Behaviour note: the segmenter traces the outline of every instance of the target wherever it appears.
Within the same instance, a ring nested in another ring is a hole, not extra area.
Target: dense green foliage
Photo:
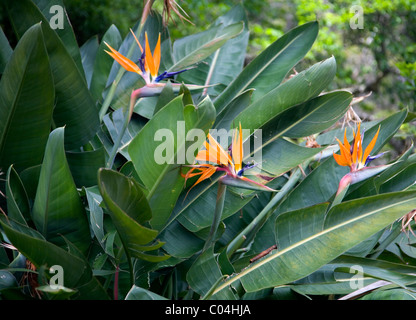
[[[415,299],[416,252],[415,248],[416,158],[412,144],[401,153],[383,157],[350,170],[332,155],[336,152],[355,158],[370,144],[371,157],[388,148],[389,142],[401,135],[400,129],[414,122],[413,97],[397,86],[395,99],[402,101],[382,117],[375,116],[360,124],[365,134],[360,141],[353,115],[358,91],[344,89],[345,85],[363,85],[350,69],[348,48],[354,47],[354,36],[348,26],[350,4],[296,1],[291,5],[265,1],[246,1],[246,5],[203,1],[183,4],[196,26],[176,21],[178,27],[163,23],[161,1],[156,1],[150,16],[133,13],[134,2],[121,2],[128,13],[114,9],[114,3],[99,3],[99,10],[86,6],[86,2],[51,0],[7,0],[3,23],[14,28],[0,32],[0,192],[0,299],[230,299]],[[378,71],[389,70],[393,60],[413,91],[412,46],[394,46],[399,40],[386,33],[379,39],[375,29],[380,11],[390,15],[400,11],[410,20],[394,22],[397,29],[413,20],[411,2],[376,2],[365,17],[365,28],[356,32],[374,32],[366,50],[372,51]],[[243,138],[255,149],[246,154],[230,145],[222,146],[232,151],[232,169],[239,153],[247,170],[236,173],[214,159],[212,166],[220,169],[202,181],[187,174],[204,142],[193,138],[194,132],[203,132],[203,138],[214,129],[228,132],[239,125],[250,132]],[[162,80],[144,77],[123,68],[148,72],[157,50],[143,54],[127,29],[131,27],[146,50],[154,49],[161,38],[161,74],[190,69]],[[63,29],[51,29],[49,7],[66,3],[69,15],[63,17]],[[282,10],[275,21],[250,23],[257,13],[270,20],[268,6]],[[261,160],[252,169],[251,154],[261,153]],[[377,52],[384,43],[394,57]],[[399,33],[402,39],[414,39],[413,31]],[[169,160],[160,162],[155,157],[161,149],[162,158]],[[344,142],[346,148],[336,144],[336,137]],[[123,23],[114,21],[123,13]],[[114,49],[112,58],[104,51]],[[268,189],[257,181],[267,181]]]

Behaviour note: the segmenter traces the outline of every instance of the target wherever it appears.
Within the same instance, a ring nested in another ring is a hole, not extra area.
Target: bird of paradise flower
[[[204,141],[204,149],[198,152],[195,159],[199,164],[188,165],[192,168],[186,174],[181,174],[185,179],[185,186],[187,180],[192,177],[199,176],[196,182],[191,186],[186,195],[186,197],[191,189],[203,181],[209,178],[217,171],[226,173],[219,178],[217,196],[213,220],[208,237],[204,246],[203,251],[213,245],[217,230],[221,219],[226,191],[226,186],[231,186],[245,189],[261,191],[275,192],[278,191],[268,187],[262,183],[252,180],[244,176],[244,172],[256,166],[252,163],[243,166],[243,138],[241,124],[239,124],[239,130],[235,129],[233,133],[232,143],[227,153],[209,133],[207,137],[209,142]],[[266,183],[275,178],[257,174],[257,176]]]
[[[152,54],[149,43],[147,32],[145,32],[145,46],[141,45],[133,31],[131,29],[131,32],[136,42],[140,49],[141,55],[137,64],[113,48],[108,43],[104,42],[110,51],[104,50],[127,71],[136,73],[142,77],[145,82],[143,87],[133,90],[131,94],[129,109],[126,113],[124,124],[122,129],[110,155],[108,163],[108,167],[112,166],[116,154],[122,137],[132,116],[135,104],[138,98],[158,96],[166,85],[166,83],[161,83],[161,81],[188,70],[188,69],[172,72],[165,71],[159,75],[159,71],[161,59],[161,37],[159,32],[159,34],[157,42]],[[186,87],[190,90],[196,90],[204,88],[206,86],[191,85],[187,84]],[[182,84],[172,83],[172,89],[177,92],[181,89]]]
[[[106,50],[107,53],[122,66],[125,70],[139,74],[144,79],[146,86],[155,87],[161,86],[161,84],[157,85],[160,81],[188,70],[186,69],[175,72],[168,72],[166,71],[159,75],[158,76],[161,58],[161,37],[159,32],[158,39],[152,55],[149,43],[147,32],[145,32],[145,42],[144,49],[141,45],[133,31],[131,32],[141,52],[141,56],[137,64],[120,53],[116,50],[112,48],[109,44],[105,43],[111,52]]]
[[[357,132],[353,131],[353,141],[351,145],[347,139],[346,128],[344,132],[344,140],[342,143],[338,138],[337,140],[340,150],[340,154],[333,153],[333,156],[337,164],[341,166],[347,166],[350,168],[350,172],[343,177],[340,181],[337,193],[338,197],[340,194],[345,195],[349,185],[362,181],[381,172],[391,165],[383,165],[372,167],[368,167],[368,164],[372,161],[382,156],[385,152],[372,156],[370,155],[376,144],[378,136],[380,132],[380,126],[368,146],[364,150],[363,143],[364,134],[361,133],[361,121],[357,126]]]
[[[244,176],[244,172],[256,166],[253,162],[243,166],[243,140],[241,124],[240,123],[239,130],[235,129],[233,134],[232,143],[227,153],[218,142],[208,133],[207,137],[209,142],[204,141],[204,149],[199,151],[194,159],[200,163],[188,166],[192,168],[184,175],[185,181],[195,176],[199,176],[198,180],[194,183],[191,189],[203,181],[211,177],[216,171],[225,172],[225,174],[219,178],[220,182],[226,185],[247,189],[261,191],[277,191],[268,187],[263,183],[252,180]],[[266,183],[274,178],[274,177],[257,174],[255,175]]]

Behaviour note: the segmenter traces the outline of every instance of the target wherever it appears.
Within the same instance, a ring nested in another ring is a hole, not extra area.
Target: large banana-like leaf
[[[7,1],[8,12],[16,32],[20,37],[28,28],[42,20],[41,28],[44,35],[45,43],[55,87],[55,94],[56,102],[53,114],[54,123],[56,127],[65,126],[65,147],[68,149],[74,149],[83,145],[92,139],[98,130],[99,124],[98,112],[88,88],[82,68],[81,61],[77,64],[60,38],[55,31],[50,27],[49,22],[31,0],[24,0],[20,1]]]
[[[182,70],[210,56],[214,52],[222,46],[230,39],[234,38],[243,31],[244,27],[243,22],[238,22],[225,27],[219,26],[215,26],[212,28],[202,32],[182,38],[174,42],[173,47],[173,56],[175,60],[174,65],[167,70],[173,72]]]
[[[246,90],[252,88],[256,89],[253,99],[254,101],[279,85],[289,71],[304,57],[311,47],[316,38],[318,31],[318,22],[311,22],[293,29],[277,40],[259,55],[248,65],[244,69],[214,101],[215,106],[218,112],[222,111],[234,98]]]
[[[402,286],[410,284],[416,280],[415,276],[416,268],[413,266],[380,260],[344,255],[337,258],[310,275],[291,284],[290,287],[297,292],[308,295],[348,294],[354,291],[359,281],[364,286],[375,282],[379,279]]]
[[[151,218],[152,214],[151,209],[142,190],[134,179],[126,177],[120,173],[107,169],[101,169],[98,174],[99,189],[105,203],[110,212],[110,215],[126,250],[129,252],[130,256],[151,261],[156,261],[165,260],[168,256],[149,255],[142,252],[147,251],[152,251],[161,247],[163,243],[158,242],[154,244],[150,243],[155,239],[158,234],[158,230],[153,230],[143,225]]]
[[[186,277],[189,284],[192,289],[196,292],[202,296],[209,294],[213,286],[218,283],[218,280],[222,280],[223,276],[221,272],[220,267],[214,256],[212,247],[203,252],[195,261],[192,265],[188,272]],[[226,288],[228,289],[222,291],[213,298],[219,299],[233,300],[237,298],[230,288]],[[200,277],[203,273],[204,277]]]
[[[0,28],[0,74],[2,74],[6,65],[10,58],[12,54],[13,50],[10,45],[8,40],[3,31],[1,27]]]
[[[62,22],[62,27],[60,24],[56,29],[54,26],[54,31],[60,38],[63,44],[68,52],[75,62],[80,71],[82,72],[82,66],[80,52],[76,38],[70,21],[65,9],[64,2],[63,0],[32,0],[34,4],[38,7],[40,13],[36,13],[36,15],[32,16],[30,21],[27,21],[27,23],[36,23],[40,21],[43,23],[48,23],[54,24],[58,22]]]
[[[19,176],[12,166],[10,166],[7,172],[6,181],[6,192],[7,208],[8,216],[14,220],[24,225],[27,225],[27,221],[30,220],[30,205],[28,197],[25,189],[21,180]]]
[[[127,294],[125,300],[167,300],[166,298],[155,293],[149,290],[133,285],[131,289]]]
[[[47,240],[60,246],[66,245],[63,236],[85,253],[90,244],[90,233],[89,226],[85,210],[70,171],[66,158],[64,148],[64,128],[57,128],[50,134],[46,148],[44,158],[41,169],[36,195],[33,206],[32,217],[37,229]]]
[[[271,119],[286,109],[309,100],[319,95],[323,90],[327,88],[335,75],[336,69],[336,62],[333,57],[316,64],[292,77],[265,95],[260,97],[237,116],[234,120],[235,123],[241,123],[242,127],[248,129],[256,129],[261,127]]]
[[[222,283],[214,292],[219,292],[239,279],[247,291],[254,291],[291,282],[306,276],[337,257],[341,254],[390,224],[414,208],[416,204],[416,192],[404,192],[392,193],[345,202],[335,206],[326,214],[328,204],[325,203],[280,215],[276,221],[278,246],[278,250],[274,250],[268,255]]]
[[[173,100],[158,112],[153,117],[130,143],[128,151],[130,155],[136,171],[148,190],[147,196],[153,213],[153,217],[150,223],[156,229],[161,229],[164,225],[169,217],[178,198],[183,188],[183,180],[180,175],[180,164],[178,160],[183,156],[184,160],[187,152],[187,146],[191,144],[185,141],[188,132],[192,129],[202,129],[205,133],[211,127],[215,119],[215,110],[208,97],[200,103],[196,109],[192,104],[184,108],[181,95]],[[168,157],[161,164],[157,163],[155,156],[157,151],[161,152],[161,145],[162,143],[173,152],[166,151]],[[174,140],[161,142],[156,140],[156,134],[159,129],[168,134],[165,139],[166,141],[169,137]],[[183,133],[179,128],[183,125]]]
[[[207,89],[207,93],[211,96],[217,96],[222,90],[224,86],[229,84],[242,71],[244,64],[249,35],[248,26],[248,21],[246,15],[245,10],[241,4],[234,6],[227,14],[220,17],[215,21],[214,26],[221,25],[220,31],[225,27],[238,22],[244,21],[244,30],[236,37],[227,41],[223,46],[218,49],[210,56],[204,59],[204,63],[199,64],[197,68],[188,71],[179,75],[177,80],[188,83],[203,85],[215,85]]]
[[[44,44],[44,40],[40,24],[37,24],[28,30],[18,43],[5,70],[0,82],[0,167],[5,172],[12,163],[18,172],[24,169],[41,163],[45,147],[50,130],[54,103],[54,87],[48,59]]]
[[[83,44],[80,48],[81,59],[88,87],[90,86],[91,81],[94,68],[94,64],[95,58],[97,54],[99,45],[98,37],[97,35],[93,37],[92,37]]]
[[[102,94],[106,86],[107,80],[112,66],[115,61],[104,51],[108,49],[105,43],[108,43],[111,47],[116,48],[120,46],[122,39],[119,31],[115,25],[112,25],[105,33],[102,38],[101,42],[97,50],[97,53],[95,57],[92,76],[91,77],[91,82],[89,87],[92,95],[95,101],[102,99]]]

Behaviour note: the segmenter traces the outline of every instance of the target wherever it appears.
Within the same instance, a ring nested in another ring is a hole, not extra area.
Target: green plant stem
[[[299,167],[297,170],[293,172],[289,179],[279,192],[274,196],[271,200],[263,209],[251,222],[244,230],[239,233],[227,247],[227,255],[229,259],[247,240],[247,235],[251,234],[255,234],[264,224],[271,215],[276,209],[279,204],[280,200],[289,193],[299,180],[302,175],[302,171]],[[309,161],[303,166],[305,167],[308,165]]]
[[[217,197],[216,202],[215,210],[213,220],[213,222],[210,229],[210,232],[204,246],[202,252],[203,252],[207,249],[214,243],[218,227],[221,220],[223,210],[226,191],[226,185],[222,184],[221,179],[218,183]]]

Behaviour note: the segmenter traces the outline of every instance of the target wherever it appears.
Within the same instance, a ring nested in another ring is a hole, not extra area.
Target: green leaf
[[[331,83],[336,71],[336,63],[333,57],[316,64],[309,68],[297,74],[263,96],[260,97],[249,106],[242,111],[234,120],[235,123],[241,123],[242,127],[248,129],[256,129],[261,127],[287,108],[297,105],[317,96]]]
[[[390,224],[402,216],[404,212],[410,211],[416,204],[416,192],[399,192],[378,196],[370,197],[342,203],[332,208],[329,213],[325,215],[328,204],[323,204],[280,215],[276,221],[279,246],[278,251],[274,251],[265,257],[224,282],[216,291],[220,291],[239,279],[248,292],[254,291],[287,283],[301,278],[311,273],[349,249]]]
[[[416,267],[410,265],[387,262],[387,261],[356,257],[344,255],[332,261],[330,265],[334,268],[334,271],[345,272],[355,274],[359,271],[363,276],[372,277],[375,279],[379,279],[388,281],[404,288],[408,285],[414,284],[416,280],[415,271],[416,271]]]
[[[84,188],[88,204],[90,215],[89,222],[90,220],[90,227],[92,231],[97,239],[99,243],[106,253],[113,257],[114,257],[113,253],[107,250],[106,250],[104,230],[104,213],[102,208],[100,205],[103,200],[97,186],[88,188]]]
[[[413,290],[397,289],[389,289],[391,290],[376,291],[364,296],[358,300],[379,300],[377,301],[386,300],[416,300],[416,296]]]
[[[117,140],[125,124],[125,112],[123,115],[123,109],[118,109],[113,112],[106,114],[103,119],[104,124],[110,136],[113,143]],[[120,145],[121,145],[118,151],[120,154],[128,160],[130,160],[130,156],[127,150],[127,147],[131,141],[138,133],[142,129],[144,125],[144,121],[141,119],[137,119],[133,116],[130,120],[122,138],[121,137]]]
[[[127,294],[125,298],[125,300],[167,300],[166,298],[146,289],[133,285],[129,292]]]
[[[201,250],[205,242],[199,238],[195,235],[183,227],[177,220],[173,220],[161,233],[161,240],[166,242],[163,248],[165,250],[171,255],[175,257],[182,258],[188,258],[195,254],[197,251]]]
[[[63,25],[59,26],[53,28],[54,32],[58,35],[66,49],[76,64],[79,70],[82,71],[82,66],[79,47],[70,21],[65,9],[64,2],[63,0],[33,0],[34,4],[38,7],[40,13],[36,12],[36,14],[30,17],[30,20],[24,22],[28,25],[40,22],[47,24],[51,24],[51,29],[57,21],[62,21]],[[59,10],[58,7],[53,8],[53,6],[59,6]],[[24,10],[28,8],[26,7],[21,9]],[[22,6],[26,6],[26,4],[22,4]],[[59,11],[62,7],[63,11]]]
[[[173,72],[182,70],[208,57],[223,45],[230,39],[234,38],[243,31],[244,27],[243,22],[238,22],[225,27],[215,26],[208,30],[182,38],[174,42],[173,47],[173,54],[175,61],[174,65],[169,68],[168,72]]]
[[[0,270],[0,294],[2,289],[17,287],[18,285],[18,283],[15,277],[12,273],[9,272],[4,270]]]
[[[212,287],[216,284],[218,284],[218,280],[223,278],[220,268],[214,256],[213,251],[213,247],[203,252],[196,260],[192,265],[187,274],[186,278],[190,286],[194,291],[203,296],[209,293]],[[226,288],[229,290],[225,290],[216,295],[212,298],[219,299],[232,300],[237,299],[231,289]]]
[[[81,152],[72,152],[70,151],[66,152],[66,156],[71,173],[74,179],[75,183],[78,188],[85,187],[89,187],[97,185],[97,175],[98,169],[105,166],[105,152],[104,148],[94,150]]]
[[[53,115],[53,120],[56,127],[65,126],[65,147],[68,149],[74,149],[85,144],[94,137],[99,127],[99,120],[98,113],[91,95],[88,89],[82,68],[81,60],[75,62],[70,52],[56,32],[49,25],[49,21],[47,21],[38,8],[30,0],[23,0],[21,1],[7,1],[7,5],[10,18],[18,35],[23,34],[26,30],[35,23],[42,21],[41,27],[44,35],[45,43],[48,54],[54,82],[56,103]]]
[[[383,183],[380,187],[380,193],[384,193],[404,190],[411,186],[415,184],[416,178],[416,163],[413,163],[400,172],[390,179]]]
[[[83,44],[80,48],[81,59],[88,87],[90,87],[92,77],[94,68],[94,62],[98,51],[99,45],[98,37],[97,35],[92,37]]]
[[[222,111],[217,114],[216,121],[213,127],[215,129],[224,129],[228,130],[231,127],[237,127],[238,122],[235,122],[234,120],[238,114],[239,114],[246,108],[250,105],[251,98],[254,91],[254,89],[250,89],[242,93],[230,102]]]
[[[54,87],[49,62],[45,48],[41,27],[37,24],[28,30],[18,43],[5,69],[0,82],[0,166],[5,172],[12,163],[18,172],[24,169],[41,163],[44,151],[50,130],[54,101]]]
[[[30,206],[26,191],[19,176],[12,166],[10,166],[7,172],[6,181],[6,186],[7,208],[8,216],[22,224],[27,224],[26,221],[30,220]]]
[[[0,28],[0,74],[2,74],[6,65],[10,58],[12,54],[13,50],[10,45],[8,40],[3,31],[1,27]]]
[[[184,109],[181,95],[165,106],[150,120],[130,143],[128,151],[138,175],[148,190],[147,198],[152,209],[153,215],[151,222],[152,227],[159,230],[164,226],[183,188],[183,179],[180,175],[180,165],[186,163],[189,141],[185,141],[188,133],[193,128],[207,131],[213,124],[215,117],[215,111],[211,102],[208,97],[196,107],[189,105]],[[201,145],[193,145],[197,148]]]
[[[12,244],[28,259],[37,267],[45,266],[50,267],[54,265],[60,265],[64,270],[64,286],[71,288],[75,288],[79,282],[81,278],[90,278],[93,273],[88,273],[88,269],[82,260],[59,247],[45,240],[40,233],[3,216],[0,216],[0,223],[5,233]]]
[[[198,197],[194,198],[192,192],[190,192],[186,200],[184,194],[180,197],[174,211],[175,216],[180,223],[189,230],[193,232],[196,232],[210,226],[212,222],[212,217],[214,213],[217,194],[217,187],[215,182],[211,181],[201,183],[194,188]],[[232,188],[227,188],[225,199],[224,209],[222,215],[222,220],[232,215],[253,199],[254,195],[244,196],[232,191]]]
[[[253,98],[253,102],[279,85],[286,75],[307,53],[315,40],[318,33],[318,22],[311,22],[293,29],[277,40],[259,55],[248,65],[244,69],[229,85],[214,102],[217,111],[221,111],[231,100],[246,90],[252,88],[256,89]]]
[[[63,286],[55,285],[54,286],[48,285],[43,285],[45,286],[40,286],[35,289],[39,291],[48,294],[51,296],[51,300],[65,300],[76,293],[76,291],[72,289],[67,288]]]
[[[220,26],[219,33],[224,28],[232,24],[244,21],[244,29],[239,35],[234,38],[227,41],[222,47],[218,49],[210,56],[204,59],[204,63],[199,64],[197,68],[189,70],[179,75],[178,80],[182,82],[203,85],[215,85],[207,90],[208,95],[213,96],[217,96],[222,90],[220,84],[224,86],[229,84],[242,71],[246,55],[246,49],[249,37],[248,22],[245,10],[240,3],[224,15],[218,18],[215,22],[214,26]]]
[[[64,286],[78,291],[75,298],[84,299],[108,299],[107,294],[95,277],[93,277],[91,268],[84,258],[79,256],[79,253],[71,253],[45,240],[41,234],[34,230],[5,217],[1,215],[0,220],[0,224],[11,243],[19,250],[19,252],[32,262],[38,268],[46,268],[47,270],[54,265],[58,265],[62,267],[64,273],[63,276]]]
[[[102,92],[104,91],[110,71],[114,61],[113,58],[104,50],[109,50],[105,43],[108,43],[111,47],[116,48],[120,46],[122,39],[119,31],[115,25],[111,25],[110,27],[103,36],[95,57],[92,77],[91,79],[91,83],[89,87],[92,95],[95,101],[102,99]]]
[[[75,245],[84,253],[88,248],[90,243],[90,232],[86,215],[82,202],[73,179],[65,156],[64,145],[64,128],[56,128],[50,135],[46,148],[41,170],[33,208],[32,217],[37,228],[44,236],[47,240],[60,246],[66,245],[63,236]]]
[[[105,203],[110,212],[112,220],[123,242],[124,247],[132,256],[146,260],[153,259],[165,259],[169,256],[156,256],[146,255],[141,252],[155,250],[161,247],[164,243],[148,244],[155,239],[158,234],[158,230],[153,230],[143,226],[151,217],[152,213],[143,191],[134,179],[126,177],[118,172],[108,169],[100,169],[98,175],[99,189]]]

